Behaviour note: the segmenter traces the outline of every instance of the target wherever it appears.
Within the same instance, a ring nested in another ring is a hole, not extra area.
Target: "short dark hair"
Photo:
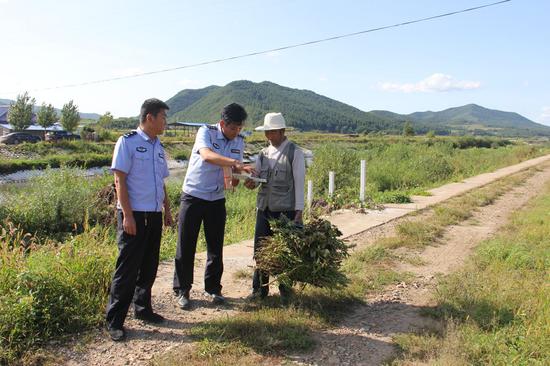
[[[156,117],[162,108],[163,109],[169,110],[169,106],[164,102],[155,98],[151,98],[144,101],[141,107],[140,114],[140,123],[145,122],[147,114],[151,114]]]
[[[242,125],[247,118],[248,117],[247,113],[244,108],[240,105],[236,103],[232,103],[225,106],[222,110],[221,114],[221,118],[225,123],[230,124]]]

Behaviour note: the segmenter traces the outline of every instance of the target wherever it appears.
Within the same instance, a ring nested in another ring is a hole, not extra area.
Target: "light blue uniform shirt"
[[[212,201],[224,198],[224,187],[223,168],[219,166],[204,161],[200,155],[199,150],[203,148],[208,148],[214,152],[224,156],[242,161],[243,160],[244,140],[243,136],[239,135],[232,140],[225,138],[222,132],[219,123],[215,125],[206,125],[199,128],[192,151],[186,175],[183,186],[183,192],[195,197],[206,200]]]
[[[140,128],[119,138],[115,146],[111,168],[111,170],[117,170],[127,174],[126,180],[130,204],[133,211],[137,211],[158,212],[162,211],[164,196],[164,180],[169,174],[168,168],[163,147],[158,138],[152,139]],[[119,202],[116,207],[121,208]]]

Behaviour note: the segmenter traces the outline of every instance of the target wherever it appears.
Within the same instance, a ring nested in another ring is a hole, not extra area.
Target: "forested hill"
[[[447,130],[451,133],[472,133],[478,135],[496,135],[517,136],[550,135],[550,127],[536,123],[514,112],[506,112],[487,108],[474,104],[470,104],[462,106],[446,109],[442,111],[436,112],[429,111],[425,112],[417,112],[409,114],[399,114],[387,111],[372,111],[370,112],[380,117],[396,121],[409,121],[418,126],[423,126],[434,129],[442,129]]]
[[[320,130],[334,132],[366,132],[383,130],[397,132],[402,129],[402,122],[390,121],[348,105],[310,91],[290,88],[267,82],[256,83],[248,81],[234,81],[223,87],[211,86],[207,88],[195,90],[183,90],[167,101],[170,107],[170,121],[200,121],[217,122],[223,106],[232,102],[236,102],[245,106],[249,115],[248,124],[255,126],[261,124],[266,113],[276,111],[283,112],[288,125],[304,130]]]

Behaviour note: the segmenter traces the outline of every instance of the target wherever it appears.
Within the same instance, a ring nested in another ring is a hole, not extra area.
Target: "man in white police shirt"
[[[178,223],[178,242],[175,259],[175,270],[173,288],[178,297],[178,304],[182,310],[190,308],[190,291],[192,286],[196,245],[201,223],[204,223],[204,231],[207,244],[207,259],[204,277],[204,293],[216,304],[223,304],[225,300],[221,293],[221,279],[223,271],[223,246],[226,215],[224,188],[224,167],[232,169],[237,172],[245,171],[249,173],[253,171],[252,167],[242,165],[244,139],[240,132],[248,115],[241,105],[233,103],[223,108],[220,122],[215,125],[207,125],[200,127],[197,133],[183,187]],[[232,184],[237,185],[239,180],[234,180]]]
[[[157,136],[163,133],[166,125],[166,112],[170,107],[158,99],[149,99],[144,101],[140,113],[140,125],[136,130],[119,138],[115,146],[111,168],[114,173],[117,196],[117,236],[119,251],[112,282],[106,316],[107,327],[110,337],[115,341],[123,340],[125,336],[123,325],[130,305],[133,301],[136,318],[151,323],[163,323],[164,317],[152,311],[151,298],[151,291],[157,272],[164,211],[164,225],[172,226],[172,218],[164,184],[164,180],[169,174],[163,147]]]

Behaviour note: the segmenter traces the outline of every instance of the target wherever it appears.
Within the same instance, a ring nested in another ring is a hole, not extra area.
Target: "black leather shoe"
[[[116,342],[118,342],[122,341],[126,338],[126,334],[124,328],[122,328],[108,327],[107,330],[111,339]]]
[[[165,319],[162,315],[152,312],[148,313],[137,313],[135,314],[135,318],[143,321],[147,323],[158,324],[162,324],[165,320]]]
[[[191,305],[190,296],[189,297],[189,292],[180,292],[177,302],[179,307],[183,310],[187,310],[190,309]]]
[[[219,293],[210,293],[205,291],[204,294],[204,295],[210,299],[213,304],[217,305],[221,305],[226,303],[226,299]]]

